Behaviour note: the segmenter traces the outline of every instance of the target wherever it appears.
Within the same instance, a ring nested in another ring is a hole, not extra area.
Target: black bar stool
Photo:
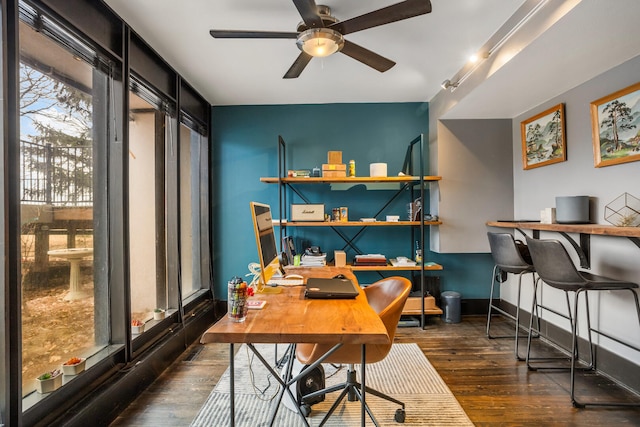
[[[640,305],[637,292],[635,290],[639,287],[636,283],[618,280],[582,271],[578,271],[563,245],[558,240],[539,240],[526,237],[527,242],[537,274],[543,282],[554,288],[569,292],[575,292],[573,308],[573,315],[569,304],[569,318],[571,323],[572,345],[570,356],[570,395],[573,406],[581,408],[588,406],[640,406],[640,403],[622,402],[605,403],[601,402],[578,402],[575,395],[575,373],[579,359],[578,351],[577,322],[578,306],[581,294],[584,294],[586,309],[589,351],[590,355],[589,369],[595,369],[594,347],[592,341],[592,332],[599,334],[630,348],[640,352],[640,348],[637,347],[596,329],[591,326],[588,296],[588,291],[629,291],[633,296],[635,303],[638,319],[638,323],[640,327]],[[529,366],[529,358],[531,339],[531,323],[527,348],[527,363]],[[535,294],[536,282],[534,288],[534,301],[532,305],[536,306]]]
[[[499,233],[487,232],[491,252],[495,265],[493,269],[486,330],[487,337],[492,339],[497,338],[515,338],[515,355],[518,360],[525,360],[518,354],[518,337],[524,338],[528,335],[520,335],[519,331],[520,327],[520,300],[522,280],[522,276],[527,273],[531,273],[533,282],[535,282],[535,269],[530,260],[524,259],[528,256],[525,250],[524,257],[513,236],[508,233]],[[498,306],[494,298],[494,291],[495,285],[501,283],[502,272],[516,274],[518,275],[518,282],[516,312],[515,316]],[[499,336],[491,335],[491,324],[492,310],[494,310],[510,319],[515,321],[515,331],[514,335],[505,335]]]

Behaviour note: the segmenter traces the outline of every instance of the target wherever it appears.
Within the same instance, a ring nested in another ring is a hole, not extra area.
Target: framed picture
[[[591,103],[591,114],[594,160],[595,168],[640,160],[640,82],[633,85],[597,100]]]
[[[566,146],[565,131],[564,104],[559,104],[522,122],[521,121],[522,153],[523,169],[530,169],[560,162],[566,161]]]

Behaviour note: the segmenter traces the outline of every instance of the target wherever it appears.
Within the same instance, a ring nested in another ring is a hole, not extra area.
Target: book
[[[266,304],[266,300],[253,300],[249,299],[251,300],[247,300],[247,305],[249,309],[253,309],[258,310],[262,309]]]

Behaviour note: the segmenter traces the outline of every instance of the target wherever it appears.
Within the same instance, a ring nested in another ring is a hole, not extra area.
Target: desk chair
[[[493,259],[495,264],[493,269],[486,329],[486,334],[489,339],[500,338],[515,338],[515,355],[517,360],[524,360],[524,358],[519,356],[518,349],[518,337],[526,338],[528,335],[520,335],[519,331],[520,327],[520,300],[522,280],[522,276],[527,273],[531,273],[533,282],[535,279],[535,269],[530,260],[525,259],[517,245],[513,236],[508,233],[498,233],[488,232],[487,234]],[[502,272],[506,275],[507,273],[516,274],[518,278],[516,312],[515,316],[507,312],[498,305],[494,299],[494,291],[496,283],[500,284],[500,277],[502,277]],[[499,336],[491,335],[491,320],[493,309],[508,318],[515,321],[515,331],[514,335],[503,335]]]
[[[554,288],[569,292],[575,292],[573,315],[569,306],[569,317],[571,324],[572,342],[570,372],[570,395],[573,406],[581,408],[587,406],[640,406],[640,403],[626,403],[578,402],[575,395],[575,373],[579,359],[578,350],[577,323],[578,304],[582,293],[585,299],[590,359],[588,369],[595,369],[594,347],[592,341],[592,332],[602,335],[621,344],[640,352],[639,348],[591,327],[588,296],[588,291],[617,291],[622,290],[629,291],[634,298],[638,319],[638,323],[640,327],[640,306],[637,292],[638,284],[614,279],[577,270],[564,246],[558,240],[538,240],[527,237],[527,242],[539,280]],[[530,340],[532,328],[530,324],[529,338],[527,348],[527,364],[529,365]],[[536,304],[535,295],[536,281],[534,285],[534,307]]]
[[[386,328],[390,340],[388,344],[366,345],[366,364],[382,361],[390,351],[402,310],[413,284],[406,278],[397,276],[383,279],[364,288],[364,292],[371,307],[378,313]],[[356,379],[356,373],[354,365],[361,362],[361,345],[349,344],[341,347],[327,358],[323,363],[348,364],[347,382],[303,396],[303,401],[312,399],[316,396],[337,391],[342,389],[341,393],[319,425],[323,426],[347,394],[349,401],[361,400],[361,385]],[[303,364],[308,365],[313,363],[334,346],[333,344],[298,344],[296,350],[296,357]],[[400,405],[401,409],[396,410],[395,418],[396,422],[404,422],[404,403],[376,390],[365,387],[367,395],[374,395]],[[376,426],[379,425],[367,404],[365,409]]]

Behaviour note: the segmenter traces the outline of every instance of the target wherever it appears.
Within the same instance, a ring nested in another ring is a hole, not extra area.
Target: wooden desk
[[[343,344],[362,344],[362,425],[365,425],[364,393],[365,375],[364,364],[366,348],[364,344],[382,344],[390,342],[384,325],[377,313],[370,307],[363,292],[353,300],[308,300],[304,298],[304,286],[285,287],[281,294],[256,294],[255,298],[267,300],[266,306],[261,310],[250,310],[245,321],[241,323],[232,322],[226,315],[207,330],[201,338],[201,343],[230,343],[231,426],[234,426],[234,392],[233,375],[234,343],[246,343],[283,386],[278,397],[278,403],[285,392],[290,393],[289,385],[294,383],[309,370],[315,368],[322,360],[312,365],[306,370],[287,382],[282,380],[279,373],[275,372],[255,349],[253,343],[324,343],[335,344],[334,351]],[[296,269],[295,273],[310,277],[332,277],[340,273],[350,278],[357,284],[356,278],[350,270],[345,268],[328,267]],[[296,353],[291,350],[289,359],[292,364]],[[272,423],[277,413],[277,406],[272,413]],[[304,422],[308,425],[305,417],[300,414]],[[290,394],[291,400],[296,401],[295,397]]]
[[[533,230],[533,234],[534,238],[539,238],[539,231],[552,231],[557,232],[564,236],[567,240],[575,249],[580,259],[580,265],[584,268],[590,268],[590,235],[596,235],[626,237],[637,246],[640,248],[640,227],[617,227],[612,225],[592,224],[542,224],[539,222],[510,222],[490,221],[486,223],[487,226],[517,229],[523,234],[522,229],[526,229]],[[566,233],[577,233],[581,236],[579,245]]]

